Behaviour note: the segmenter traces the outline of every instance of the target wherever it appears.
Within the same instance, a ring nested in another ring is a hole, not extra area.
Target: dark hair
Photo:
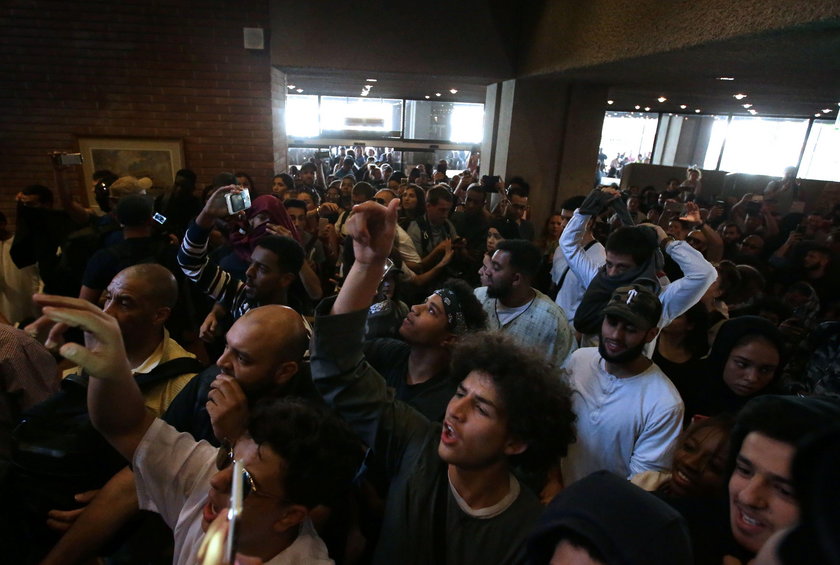
[[[421,216],[425,214],[426,206],[426,195],[424,190],[419,186],[415,184],[408,184],[403,192],[403,194],[410,189],[414,192],[417,199],[417,205],[413,214],[417,217]],[[402,201],[402,194],[400,198]]]
[[[106,187],[110,187],[111,184],[119,178],[116,174],[111,171],[106,169],[105,169],[95,171],[92,175],[92,180],[103,183]],[[183,170],[176,172],[176,177],[180,174]]]
[[[727,260],[722,260],[715,266],[718,273],[719,282],[719,286],[722,296],[725,297],[730,292],[738,288],[741,282],[741,274],[734,262]]]
[[[404,173],[401,171],[393,171],[389,178],[389,182],[394,181],[399,182],[401,179],[406,178]]]
[[[739,413],[731,435],[730,445],[729,470],[734,470],[736,459],[745,438],[750,432],[757,432],[777,441],[793,445],[810,434],[818,431],[840,420],[840,405],[836,399],[815,397],[804,398],[788,396],[766,395],[750,400]]]
[[[497,220],[492,220],[488,226],[488,232],[490,228],[495,228],[504,240],[515,239],[519,238],[519,230],[515,223],[507,219],[495,219]]]
[[[357,437],[343,421],[326,410],[307,404],[301,398],[264,399],[258,403],[250,420],[248,429],[256,445],[266,445],[282,458],[284,464],[281,472],[286,500],[311,508],[321,504],[329,504],[350,487],[363,459],[363,448]]]
[[[304,188],[300,188],[298,192],[298,200],[300,195],[304,193],[309,195],[312,199],[315,206],[320,205],[321,199],[320,194],[316,191]]]
[[[282,179],[285,186],[289,189],[295,189],[295,184],[294,180],[290,174],[284,173],[280,173],[275,175],[274,175],[273,179],[280,178]]]
[[[311,162],[305,162],[300,166],[299,171],[301,173],[311,170],[312,172],[316,172],[317,168],[315,164]]]
[[[48,205],[46,206],[52,205],[54,199],[52,191],[47,187],[42,185],[34,184],[25,187],[22,191],[23,194],[29,196],[37,196],[41,204]]]
[[[649,259],[656,249],[658,245],[656,231],[647,226],[621,226],[609,235],[605,247],[606,251],[613,253],[624,255],[630,255],[637,266],[641,266]]]
[[[217,189],[224,186],[233,185],[237,184],[237,180],[235,175],[231,173],[227,172],[223,172],[218,174],[214,176],[212,184],[214,189]]]
[[[527,198],[529,195],[529,189],[527,186],[523,186],[519,184],[513,184],[507,189],[506,194],[508,198],[516,196]]]
[[[709,350],[709,338],[708,334],[709,326],[709,314],[705,306],[701,303],[697,303],[686,311],[683,315],[686,317],[686,321],[692,326],[687,332],[684,343],[686,348],[690,351],[693,357],[698,359],[706,355]]]
[[[153,211],[153,206],[151,201],[147,196],[136,194],[122,197],[118,202],[116,208],[116,216],[118,221],[125,227],[142,227],[150,224]]]
[[[291,198],[283,201],[283,204],[286,209],[293,208],[299,208],[305,211],[307,210],[307,204],[303,200]]]
[[[435,206],[441,199],[451,204],[454,200],[454,196],[449,190],[441,185],[436,185],[430,189],[426,195],[426,201],[428,205]]]
[[[451,365],[451,374],[459,383],[475,370],[488,375],[493,382],[506,414],[508,431],[514,438],[527,444],[526,451],[510,457],[511,463],[529,471],[546,471],[566,455],[569,444],[575,440],[574,422],[576,418],[572,409],[571,390],[561,376],[559,370],[548,363],[542,353],[533,348],[521,345],[509,336],[500,332],[480,332],[463,337],[454,348]]]
[[[532,279],[538,274],[542,258],[542,254],[538,247],[529,241],[522,239],[505,239],[500,241],[496,245],[496,251],[505,251],[510,254],[510,258],[509,262],[514,270]]]
[[[258,247],[262,247],[274,253],[278,258],[278,268],[285,273],[299,273],[302,267],[305,256],[304,251],[300,244],[296,241],[288,237],[271,235],[263,238],[257,244]]]
[[[756,339],[763,339],[771,343],[779,353],[780,359],[784,351],[784,340],[778,328],[767,319],[756,316],[742,316],[725,321],[720,327],[708,356],[708,370],[710,375],[718,375],[722,377],[726,363],[730,356],[732,350]],[[784,363],[780,362],[776,372],[778,374]]]
[[[351,194],[356,196],[363,195],[366,201],[373,200],[376,190],[367,182],[362,181],[356,183],[353,188]]]
[[[256,188],[254,184],[253,180],[250,176],[250,175],[244,172],[235,172],[234,175],[236,177],[243,177],[247,179],[249,184],[250,190],[256,192]]]
[[[461,310],[464,316],[465,322],[468,330],[472,332],[482,331],[487,329],[487,324],[488,316],[481,303],[475,296],[472,287],[462,279],[458,279],[450,278],[444,282],[440,288],[452,291],[456,296],[461,306]]]
[[[569,198],[564,201],[561,205],[561,210],[569,210],[573,211],[580,207],[585,200],[585,196],[578,195]]]

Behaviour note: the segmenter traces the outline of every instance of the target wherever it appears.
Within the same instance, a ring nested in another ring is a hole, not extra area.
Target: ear
[[[649,343],[653,341],[658,334],[659,332],[659,328],[655,326],[654,327],[648,330],[645,336],[645,343]]]
[[[273,523],[272,528],[274,532],[283,533],[290,531],[295,528],[305,520],[309,513],[307,508],[301,505],[296,504],[290,506],[284,510],[279,519]]]
[[[460,337],[454,334],[450,333],[444,337],[440,343],[441,346],[447,349],[450,349],[456,345]]]
[[[154,316],[153,321],[155,325],[163,325],[169,318],[171,314],[171,308],[167,307],[159,307],[155,312]]]
[[[287,384],[294,376],[298,371],[299,367],[297,362],[289,361],[281,364],[276,370],[274,374],[274,383],[279,386]]]
[[[294,281],[297,278],[297,274],[293,273],[283,273],[280,278],[280,286],[283,288],[288,288]]]
[[[514,438],[509,438],[509,439],[505,446],[505,455],[509,456],[521,454],[521,453],[525,452],[528,447],[528,443]]]

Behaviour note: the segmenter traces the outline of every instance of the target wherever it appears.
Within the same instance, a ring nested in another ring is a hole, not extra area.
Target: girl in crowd
[[[711,416],[725,412],[736,412],[754,397],[774,391],[774,386],[782,364],[783,338],[776,326],[764,318],[756,316],[743,316],[728,321],[722,324],[709,354],[704,361],[700,375],[678,387],[685,404],[685,412],[687,419],[697,415]]]
[[[633,476],[630,481],[648,491],[656,491],[665,498],[697,497],[696,498],[719,496],[727,480],[727,457],[730,433],[734,424],[734,417],[726,414],[711,418],[697,420],[690,425],[679,438],[670,472],[647,471]]]
[[[273,176],[272,190],[272,194],[281,200],[285,200],[285,195],[287,191],[294,189],[294,181],[290,174],[283,173]]]
[[[514,239],[519,237],[518,229],[514,223],[504,220],[493,220],[487,230],[486,245],[486,251],[482,260],[482,265],[479,271],[479,277],[482,286],[488,286],[489,282],[486,276],[486,272],[490,267],[491,260],[492,256],[495,251],[497,243],[505,239]]]
[[[685,389],[686,383],[701,378],[702,373],[698,373],[699,360],[707,354],[709,349],[708,334],[708,315],[703,304],[698,303],[692,307],[661,330],[652,359],[676,386],[680,390]]]
[[[411,222],[425,215],[426,211],[425,194],[422,188],[414,184],[409,184],[402,193],[399,211],[398,223],[403,229],[407,229]]]

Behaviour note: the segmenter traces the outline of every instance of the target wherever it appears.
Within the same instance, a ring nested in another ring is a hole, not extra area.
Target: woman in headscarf
[[[782,354],[784,350],[784,340],[778,329],[772,322],[757,316],[745,316],[732,319],[722,324],[698,378],[683,384],[681,392],[685,405],[686,420],[696,415],[711,416],[726,412],[736,412],[754,397],[773,392],[782,366]]]

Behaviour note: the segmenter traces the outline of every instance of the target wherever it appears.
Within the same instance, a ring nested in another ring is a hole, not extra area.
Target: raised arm
[[[132,375],[117,321],[92,304],[83,299],[37,294],[33,298],[43,309],[43,315],[53,321],[84,330],[85,346],[73,343],[64,344],[60,350],[62,356],[79,365],[91,377],[88,389],[88,409],[91,422],[107,441],[129,461],[133,459],[134,453],[154,418],[145,408],[142,394]]]
[[[674,241],[670,236],[666,236],[661,228],[656,228],[665,252],[670,255],[684,273],[683,277],[665,287],[660,297],[663,307],[663,313],[658,327],[665,327],[699,301],[717,277],[717,272],[713,265],[706,260],[702,254],[685,241]]]

